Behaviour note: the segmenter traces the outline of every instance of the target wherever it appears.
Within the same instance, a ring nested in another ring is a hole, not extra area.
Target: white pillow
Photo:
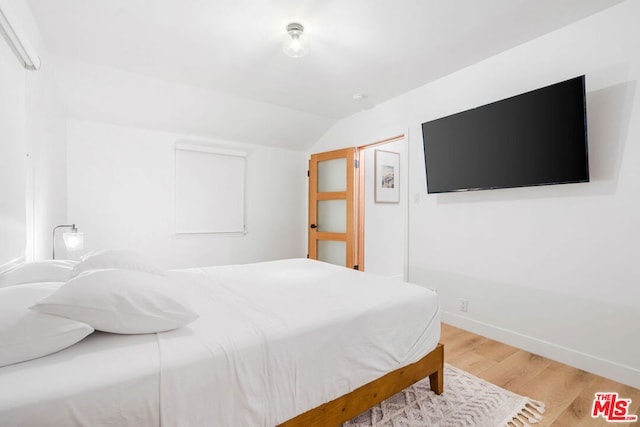
[[[65,282],[71,277],[72,269],[77,263],[76,261],[58,260],[47,260],[28,263],[19,266],[11,270],[0,275],[0,288],[10,286],[27,283],[46,282]]]
[[[104,269],[122,269],[145,272],[165,276],[167,272],[147,257],[139,253],[125,250],[104,250],[100,251],[96,251],[82,257],[80,262],[73,269],[71,277],[75,277],[86,271]]]
[[[93,327],[77,321],[30,310],[30,306],[53,293],[60,287],[61,283],[40,283],[15,286],[0,289],[0,367],[36,358],[56,352],[74,344],[93,332]]]
[[[161,332],[181,327],[195,320],[199,316],[189,308],[181,296],[179,286],[169,278],[144,272],[118,269],[90,271],[73,278],[50,296],[32,307],[37,311],[61,316],[87,323],[97,330],[114,333],[133,334]]]

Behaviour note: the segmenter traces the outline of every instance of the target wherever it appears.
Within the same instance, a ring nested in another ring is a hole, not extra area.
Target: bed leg
[[[432,391],[439,395],[443,393],[444,389],[444,347],[440,342],[434,351],[435,351],[437,359],[437,370],[429,376],[430,383],[430,387]]]
[[[444,389],[443,379],[444,375],[443,370],[439,370],[434,373],[430,375],[429,376],[430,383],[430,387],[432,391],[439,395],[443,393]]]

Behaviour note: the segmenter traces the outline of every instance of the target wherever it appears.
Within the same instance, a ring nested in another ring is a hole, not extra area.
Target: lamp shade
[[[79,250],[83,249],[84,245],[84,232],[72,231],[63,233],[63,239],[67,250],[72,251]]]
[[[67,228],[71,231],[63,233],[63,240],[65,244],[66,249],[69,251],[81,250],[84,246],[84,235],[82,232],[78,232],[78,230],[74,224],[62,224],[54,227],[52,234],[52,258],[56,259],[55,249],[56,247],[56,230],[60,228]]]

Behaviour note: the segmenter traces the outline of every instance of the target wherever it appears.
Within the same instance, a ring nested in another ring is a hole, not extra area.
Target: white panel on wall
[[[20,28],[21,41],[28,42],[43,59],[41,68],[37,71],[27,71],[4,37],[0,37],[0,266],[8,258],[29,261],[51,258],[52,229],[56,224],[66,223],[66,117],[59,98],[58,86],[55,80],[49,56],[43,46],[36,22],[31,14],[27,0],[1,1],[4,12],[12,15],[12,25]]]
[[[15,259],[24,257],[26,240],[26,205],[25,201],[26,177],[26,147],[25,126],[26,120],[25,71],[16,59],[4,39],[0,37],[0,193],[0,260],[0,268],[6,263]]]
[[[213,149],[209,147],[177,143],[175,149],[175,209],[177,234],[223,233],[245,232],[244,216],[245,164],[246,153],[238,151]]]

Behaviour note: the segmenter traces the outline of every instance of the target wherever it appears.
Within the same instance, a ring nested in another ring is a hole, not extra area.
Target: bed
[[[337,425],[428,375],[435,393],[442,393],[443,349],[438,343],[440,327],[437,295],[426,288],[306,259],[291,259],[269,262],[171,271],[167,274],[179,287],[200,318],[186,326],[157,334],[120,334],[94,332],[76,344],[50,355],[0,368],[0,426],[56,425],[127,426],[296,426]]]

